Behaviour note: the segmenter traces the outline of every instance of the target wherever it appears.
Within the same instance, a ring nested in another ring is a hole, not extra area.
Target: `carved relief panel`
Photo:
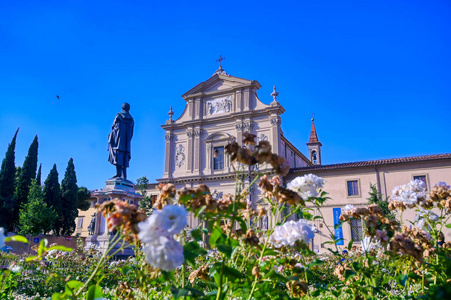
[[[205,107],[207,117],[208,116],[225,113],[228,113],[232,111],[232,96],[230,95],[228,96],[209,100],[208,99],[205,103]]]
[[[175,159],[175,165],[177,168],[181,168],[185,163],[185,146],[181,145],[183,144],[179,144],[176,146]]]

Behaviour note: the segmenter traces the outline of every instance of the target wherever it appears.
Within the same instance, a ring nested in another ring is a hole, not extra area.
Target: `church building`
[[[422,179],[430,190],[435,183],[442,181],[451,183],[451,153],[444,154],[325,165],[321,161],[321,145],[313,118],[306,156],[284,136],[281,128],[282,116],[285,110],[277,100],[278,93],[275,86],[271,95],[273,99],[271,103],[265,105],[256,94],[261,86],[256,80],[248,80],[228,75],[221,66],[207,81],[200,83],[182,95],[187,106],[179,118],[173,119],[174,113],[171,108],[167,122],[162,127],[165,132],[165,156],[164,173],[157,183],[173,183],[178,190],[184,187],[193,188],[200,184],[207,184],[214,195],[235,194],[235,171],[225,152],[225,146],[232,141],[242,143],[244,132],[249,132],[257,136],[257,142],[263,140],[270,142],[273,153],[284,156],[290,166],[290,172],[284,179],[285,184],[298,176],[312,173],[324,178],[326,182],[324,188],[330,198],[321,211],[329,228],[344,240],[341,244],[346,245],[352,239],[358,244],[362,237],[362,224],[357,220],[350,225],[346,224],[339,228],[334,228],[343,207],[348,204],[359,206],[367,206],[372,184],[383,197],[388,197],[395,186],[405,184],[414,179]],[[312,243],[312,248],[317,252],[324,252],[324,243],[329,238],[318,235]],[[250,197],[255,202],[259,200],[260,194],[259,189],[253,188]],[[405,220],[413,220],[416,213],[412,210],[404,215]],[[323,223],[317,220],[315,225],[321,231],[326,233]],[[199,225],[197,220],[190,218],[189,225],[194,227]],[[153,183],[149,188],[148,194],[157,194]],[[260,227],[267,228],[267,221],[261,220]],[[445,231],[446,239],[451,239],[451,231]],[[242,172],[249,174],[247,169]]]

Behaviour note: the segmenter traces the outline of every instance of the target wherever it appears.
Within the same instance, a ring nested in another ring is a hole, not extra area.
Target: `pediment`
[[[217,92],[225,91],[252,85],[256,86],[257,89],[260,88],[260,84],[256,81],[253,81],[231,76],[230,75],[214,74],[213,76],[204,82],[200,83],[182,95],[185,100],[191,96],[196,96],[200,94],[213,94]]]
[[[231,141],[235,138],[234,137],[227,133],[223,132],[216,132],[211,134],[205,139],[206,144],[207,143],[208,143],[220,141]]]

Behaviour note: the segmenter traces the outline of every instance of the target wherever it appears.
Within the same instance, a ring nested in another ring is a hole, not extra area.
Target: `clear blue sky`
[[[163,176],[164,132],[160,127],[168,117],[169,106],[173,105],[176,118],[182,113],[186,102],[179,96],[195,85],[208,79],[218,67],[215,61],[221,53],[225,58],[224,69],[233,76],[259,81],[263,87],[257,93],[263,102],[270,103],[272,86],[277,84],[279,102],[285,107],[282,126],[285,136],[305,154],[313,112],[319,138],[323,145],[322,156],[323,164],[451,152],[450,126],[451,80],[451,2],[446,0],[366,1],[335,0],[313,1],[82,1],[0,1],[0,160],[15,131],[20,126],[16,150],[16,166],[22,164],[34,135],[39,137],[39,161],[43,166],[43,178],[47,177],[50,169],[55,162],[62,179],[69,158],[73,156],[79,184],[92,189],[103,188],[105,180],[115,174],[115,168],[107,162],[107,138],[114,117],[124,101],[129,101],[136,124],[129,173],[131,181],[145,175],[152,181]]]

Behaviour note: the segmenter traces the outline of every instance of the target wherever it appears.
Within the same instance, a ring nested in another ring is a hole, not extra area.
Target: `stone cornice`
[[[201,183],[207,181],[211,181],[227,179],[235,179],[236,177],[236,173],[234,172],[230,172],[228,173],[218,174],[206,175],[202,175],[188,176],[173,178],[164,178],[156,179],[158,183],[177,183],[194,182]],[[271,170],[268,170],[267,174],[271,174],[275,173]],[[253,171],[252,176],[258,175],[257,174],[257,173]]]
[[[261,116],[268,116],[269,117],[268,113],[266,109],[252,110],[244,112],[239,112],[228,114],[221,115],[216,117],[212,117],[204,119],[192,120],[182,122],[178,123],[174,123],[167,125],[162,125],[161,127],[166,130],[173,130],[184,129],[188,126],[203,126],[212,124],[216,124],[220,122],[228,121],[233,122],[239,120],[243,120],[241,119],[246,117],[253,118]]]
[[[265,108],[265,110],[271,113],[275,113],[280,115],[284,113],[285,111],[284,107],[280,105],[276,105],[278,106],[269,106]]]

